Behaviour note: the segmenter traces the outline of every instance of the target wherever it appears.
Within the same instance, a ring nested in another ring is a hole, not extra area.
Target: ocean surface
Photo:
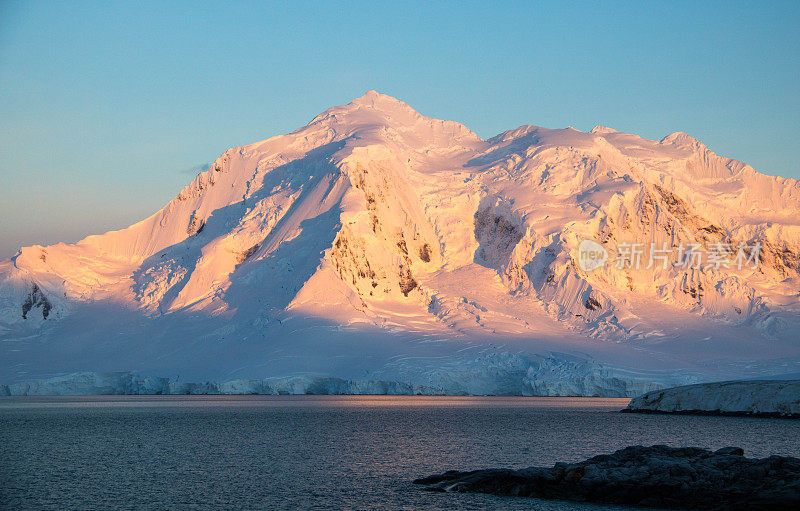
[[[800,420],[624,414],[617,412],[627,404],[627,399],[562,398],[327,396],[96,396],[0,398],[0,509],[214,509],[459,510],[484,509],[569,510],[623,509],[614,507],[470,494],[430,493],[411,483],[412,479],[448,470],[499,467],[549,466],[558,461],[576,461],[633,444],[713,447],[743,446],[747,456],[763,457],[772,454],[800,456]]]

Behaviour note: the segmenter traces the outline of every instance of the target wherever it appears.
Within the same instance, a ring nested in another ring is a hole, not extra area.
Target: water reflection
[[[292,395],[167,395],[111,395],[107,396],[22,396],[0,397],[0,409],[27,408],[40,408],[141,407],[415,407],[491,407],[584,408],[618,410],[625,407],[629,403],[629,398],[555,397],[479,396],[394,396],[378,395],[362,396]]]

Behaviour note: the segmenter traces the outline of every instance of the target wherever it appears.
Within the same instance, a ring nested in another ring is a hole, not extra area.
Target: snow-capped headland
[[[126,229],[88,237],[76,243],[23,247],[13,258],[0,262],[0,384],[6,393],[165,392],[399,392],[404,393],[633,396],[667,386],[800,372],[800,186],[797,181],[760,174],[744,163],[718,155],[684,132],[653,141],[600,126],[588,132],[523,125],[485,140],[457,122],[428,118],[395,98],[371,91],[348,104],[330,108],[296,131],[228,150],[159,211]]]
[[[738,381],[698,384],[653,391],[632,399],[625,412],[656,413],[668,413],[736,415],[800,418],[800,380]]]

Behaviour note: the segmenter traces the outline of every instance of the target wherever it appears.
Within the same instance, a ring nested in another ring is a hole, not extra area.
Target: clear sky
[[[0,257],[12,256],[19,245],[69,241],[138,221],[159,209],[204,165],[229,148],[297,129],[329,106],[347,103],[370,88],[398,97],[426,115],[460,121],[484,138],[525,123],[588,130],[598,123],[653,139],[682,130],[702,140],[717,153],[743,160],[764,173],[800,178],[800,2],[475,2],[211,2],[45,2],[0,0]]]

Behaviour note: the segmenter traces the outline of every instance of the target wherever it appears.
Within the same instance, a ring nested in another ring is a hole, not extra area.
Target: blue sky
[[[588,130],[598,123],[654,139],[674,131],[687,131],[720,154],[743,160],[764,173],[800,178],[800,134],[800,3],[672,2],[475,2],[293,2],[289,4],[244,2],[20,2],[2,0],[0,10],[0,258],[12,255],[20,244],[74,241],[85,235],[126,226],[155,212],[192,178],[199,165],[213,160],[226,149],[296,129],[330,106],[346,103],[371,88],[398,97],[426,115],[460,121],[485,138],[523,123]]]

